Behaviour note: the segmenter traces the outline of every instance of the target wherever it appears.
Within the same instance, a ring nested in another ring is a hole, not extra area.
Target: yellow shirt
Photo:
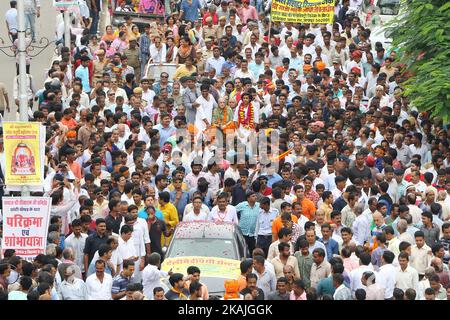
[[[325,214],[325,219],[326,221],[330,221],[331,219],[331,213],[333,210],[332,206],[330,206],[324,203],[322,203],[319,209],[323,210]]]
[[[164,216],[165,220],[165,221],[169,226],[169,228],[174,228],[179,223],[179,219],[178,214],[176,207],[172,204],[171,203],[167,203],[167,204],[163,206],[159,205],[158,207],[162,212]]]
[[[176,208],[173,204],[169,203],[163,206],[159,205],[158,206],[158,210],[159,208],[162,212],[166,223],[168,231],[175,228],[179,222],[179,220],[178,213]],[[169,245],[172,237],[173,236],[165,237],[163,233],[161,236],[161,241],[163,246],[165,245]]]
[[[188,187],[186,183],[184,181],[182,184],[182,190],[184,191],[188,191]],[[172,185],[171,183],[168,187],[169,191],[173,191],[174,189],[173,183]]]
[[[189,71],[184,64],[181,64],[176,70],[174,74],[173,79],[176,80],[180,79],[182,77],[186,76],[190,76],[192,73],[197,72],[197,69],[194,65]]]
[[[144,209],[145,209],[145,205],[143,201],[140,202],[142,203],[138,206],[138,210],[139,212]],[[134,204],[136,205],[135,202]]]

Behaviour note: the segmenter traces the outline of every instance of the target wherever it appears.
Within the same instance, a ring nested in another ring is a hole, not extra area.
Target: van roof
[[[235,225],[232,223],[226,222],[222,222],[218,223],[211,221],[194,221],[190,222],[183,222],[179,223],[176,229],[175,236],[176,238],[185,239],[194,239],[198,238],[215,239],[232,239],[234,231]]]

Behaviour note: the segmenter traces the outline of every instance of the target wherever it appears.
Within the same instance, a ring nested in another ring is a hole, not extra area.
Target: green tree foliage
[[[436,0],[409,0],[404,14],[400,16],[392,22],[393,31],[392,35],[393,41],[393,46],[398,48],[397,56],[408,79],[402,83],[405,89],[405,94],[409,99],[412,105],[423,111],[431,112],[431,115],[441,117],[445,123],[450,122],[450,17],[450,1]]]

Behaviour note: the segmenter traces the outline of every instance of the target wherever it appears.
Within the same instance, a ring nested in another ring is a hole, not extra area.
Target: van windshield
[[[239,259],[237,253],[233,244],[232,240],[216,239],[174,239],[170,250],[166,258],[171,258],[191,256],[214,257],[230,259]]]
[[[378,6],[380,9],[380,14],[383,15],[398,15],[400,6],[400,0],[378,0]]]

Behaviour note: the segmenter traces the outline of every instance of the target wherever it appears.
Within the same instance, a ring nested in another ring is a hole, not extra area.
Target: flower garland
[[[221,121],[220,125],[223,126],[227,124],[227,112],[228,106],[226,105],[224,109],[223,116],[222,120]]]
[[[123,84],[123,72],[126,70],[122,66],[121,64],[119,68],[119,66],[115,66],[112,68],[112,72],[115,73],[115,77],[116,77],[118,82],[118,86],[121,87]]]
[[[238,123],[247,129],[253,129],[255,128],[254,117],[254,107],[252,103],[250,102],[249,106],[247,108],[248,111],[246,116],[245,113],[243,102],[239,105],[238,116]]]

